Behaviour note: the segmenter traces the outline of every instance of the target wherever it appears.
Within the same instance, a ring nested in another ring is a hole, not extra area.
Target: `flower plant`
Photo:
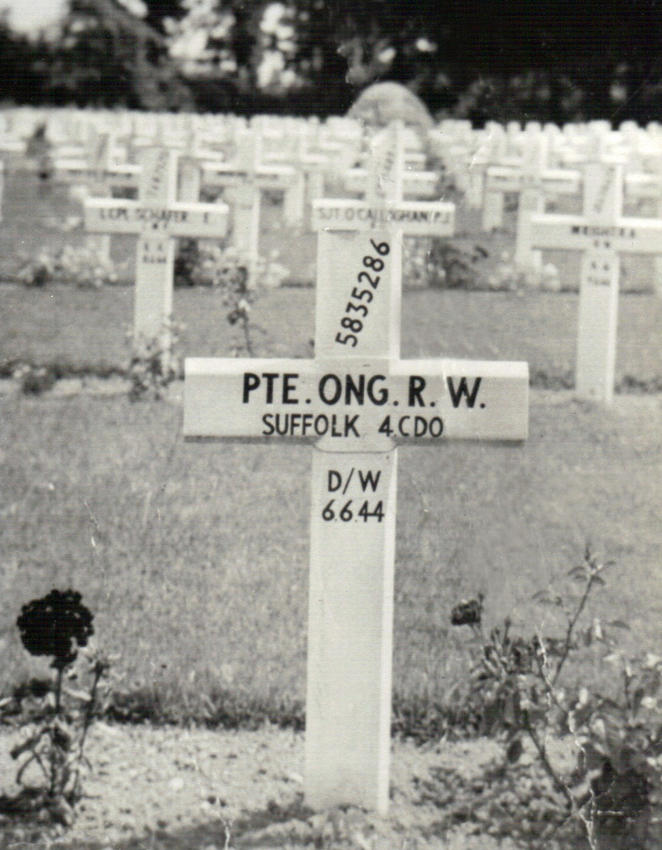
[[[659,702],[662,683],[662,659],[650,653],[630,658],[618,645],[618,635],[630,627],[622,620],[603,621],[587,617],[587,604],[594,591],[605,584],[604,574],[612,562],[602,563],[587,546],[582,562],[567,572],[565,594],[549,588],[534,595],[534,602],[561,615],[550,618],[563,624],[556,634],[544,635],[540,627],[529,637],[514,634],[511,619],[485,633],[482,621],[482,597],[456,605],[451,614],[451,624],[473,629],[469,700],[481,716],[481,732],[503,736],[507,767],[513,772],[525,753],[531,749],[548,777],[563,809],[558,824],[571,819],[581,824],[591,850],[658,846],[648,842],[662,811],[662,707]],[[609,676],[611,691],[590,690],[586,683],[574,684],[568,674],[569,662],[583,652],[596,652],[600,661],[617,672]],[[569,740],[575,753],[574,767],[568,772],[553,754],[549,742],[559,738]]]
[[[24,258],[23,263],[18,273],[19,280],[27,286],[42,287],[54,281],[72,283],[81,288],[99,288],[104,285],[117,283],[121,272],[123,277],[127,272],[95,247],[66,245],[59,250],[43,249],[36,257]]]
[[[89,765],[84,753],[87,736],[94,717],[106,710],[110,703],[112,677],[109,670],[114,657],[104,655],[90,643],[94,633],[93,616],[78,591],[53,589],[45,596],[26,603],[16,621],[23,646],[31,655],[50,657],[53,679],[40,682],[40,687],[24,689],[20,696],[17,722],[24,732],[22,739],[11,751],[12,758],[20,762],[16,777],[17,784],[23,788],[16,799],[1,798],[5,808],[13,811],[30,810],[47,810],[54,819],[66,824],[71,822],[75,805],[82,795],[82,778]],[[40,776],[42,781],[35,786],[35,779]],[[32,765],[37,771],[27,772]]]
[[[167,386],[177,379],[181,370],[180,365],[181,357],[179,353],[180,337],[184,325],[168,320],[163,323],[160,334],[151,338],[141,334],[135,337],[131,331],[127,332],[127,338],[131,351],[128,367],[128,375],[130,383],[129,398],[134,401],[150,398],[156,400],[161,399]]]

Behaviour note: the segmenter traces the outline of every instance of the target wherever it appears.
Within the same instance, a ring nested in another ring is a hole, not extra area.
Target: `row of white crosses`
[[[529,232],[532,215],[545,211],[546,198],[550,195],[568,194],[575,195],[581,190],[581,176],[580,171],[546,167],[547,145],[545,137],[540,133],[530,139],[517,166],[507,165],[488,167],[485,174],[482,227],[486,230],[501,226],[502,220],[504,197],[506,193],[517,194],[519,198],[514,262],[518,268],[539,271],[543,265],[540,253],[531,250]]]
[[[211,151],[191,151],[191,155],[179,158],[179,190],[176,195],[181,201],[198,202],[201,184],[213,187],[233,186],[234,194],[228,193],[233,203],[234,238],[236,246],[247,254],[252,271],[258,256],[260,189],[271,188],[286,190],[286,216],[293,219],[292,204],[287,202],[287,190],[296,184],[297,173],[293,168],[265,167],[259,165],[259,144],[254,133],[246,131],[239,138],[240,157],[232,164],[210,159]],[[71,179],[87,180],[90,194],[96,197],[108,196],[113,188],[124,190],[137,187],[140,173],[140,164],[110,163],[110,141],[107,133],[94,137],[86,159],[60,160],[57,165],[61,174],[67,173]],[[108,256],[108,244],[94,242],[95,246]],[[100,238],[109,239],[107,234]]]
[[[180,158],[180,169],[178,199],[190,202],[198,201],[201,187],[224,189],[224,197],[232,206],[233,238],[235,246],[246,255],[250,274],[254,272],[259,255],[259,242],[261,193],[268,190],[276,190],[284,193],[284,221],[291,226],[298,224],[303,216],[304,200],[303,172],[291,166],[262,164],[261,139],[257,131],[244,129],[235,135],[236,156],[230,163],[219,159],[200,159],[193,155]],[[94,135],[88,145],[89,153],[87,159],[59,160],[60,174],[66,173],[74,180],[88,179],[91,194],[98,197],[108,195],[112,187],[125,189],[137,186],[140,166],[136,164],[110,164],[108,134]],[[109,245],[107,241],[100,243],[94,241],[95,248],[109,255]],[[105,147],[101,149],[98,143],[102,138],[107,141]],[[95,239],[109,240],[107,235]]]
[[[449,203],[400,201],[401,160],[394,135],[388,134],[375,144],[368,200],[319,200],[313,204],[313,227],[318,231],[315,359],[187,359],[185,366],[184,434],[188,438],[312,442],[310,564],[305,764],[305,798],[316,809],[349,803],[386,813],[389,797],[392,624],[396,505],[397,444],[442,444],[444,439],[523,440],[528,432],[528,366],[524,363],[500,363],[451,360],[400,360],[401,240],[409,235],[451,235],[455,208]]]

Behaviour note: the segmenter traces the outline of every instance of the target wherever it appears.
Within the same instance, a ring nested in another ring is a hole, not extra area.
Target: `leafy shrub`
[[[513,769],[530,746],[549,779],[563,807],[563,815],[582,824],[591,848],[600,848],[602,836],[622,835],[628,848],[648,845],[627,843],[635,839],[645,841],[651,819],[662,811],[662,707],[658,703],[662,681],[662,658],[652,655],[629,658],[618,647],[617,634],[629,626],[620,620],[603,623],[596,617],[585,623],[589,595],[605,583],[603,575],[611,563],[602,563],[587,548],[582,562],[567,572],[565,594],[551,589],[537,593],[533,600],[554,612],[561,627],[557,635],[543,635],[540,629],[528,637],[513,634],[509,618],[485,635],[482,624],[482,598],[462,603],[451,614],[452,625],[469,625],[473,634],[469,701],[480,720],[480,731],[503,736],[507,763]],[[569,660],[581,651],[597,649],[601,662],[616,669],[613,692],[607,693],[563,681]],[[574,766],[569,771],[551,755],[549,741],[555,734],[571,741],[576,754]]]
[[[133,401],[148,399],[157,400],[161,399],[166,388],[181,375],[181,357],[178,352],[182,325],[169,320],[163,323],[160,334],[149,338],[144,335],[134,336],[132,332],[127,333],[131,348],[131,354],[128,369],[128,375],[130,383],[129,398]]]
[[[53,679],[37,680],[14,695],[15,709],[12,721],[23,730],[22,740],[11,750],[11,757],[20,762],[15,781],[23,787],[15,797],[0,797],[0,810],[9,813],[33,814],[44,811],[56,821],[66,824],[72,821],[74,807],[82,795],[82,781],[89,764],[84,754],[87,735],[95,715],[106,710],[110,702],[110,656],[105,656],[89,643],[93,633],[93,615],[83,603],[80,593],[73,590],[60,591],[55,589],[42,598],[35,599],[24,605],[16,622],[23,645],[31,655],[52,657]]]
[[[476,244],[467,246],[441,239],[404,240],[403,261],[403,278],[409,286],[426,286],[432,288],[460,288],[469,290],[486,288],[481,262],[488,256],[488,252],[481,246]]]
[[[277,261],[278,253],[274,251],[269,258],[259,257],[253,266],[253,277],[249,280],[250,263],[248,255],[231,246],[223,247],[214,243],[202,242],[192,239],[187,239],[180,242],[175,259],[175,287],[198,286],[217,288],[224,288],[235,285],[240,281],[252,291],[262,288],[276,288],[281,285],[289,273],[288,269]]]
[[[56,251],[44,250],[35,258],[29,258],[23,264],[18,273],[19,280],[27,286],[42,287],[53,281],[72,283],[79,287],[88,287],[99,288],[103,285],[117,283],[119,270],[117,265],[97,250],[88,246],[76,247],[67,245]]]
[[[273,258],[267,261],[260,257],[254,265],[252,276],[248,256],[232,247],[222,248],[217,245],[200,245],[193,243],[186,246],[180,262],[180,271],[187,270],[186,285],[196,285],[215,288],[228,310],[226,317],[229,323],[240,328],[242,333],[242,343],[234,347],[234,355],[245,353],[249,356],[254,356],[253,330],[264,333],[264,329],[252,323],[250,317],[251,307],[263,289],[278,287],[289,272]]]
[[[56,370],[49,366],[40,366],[26,365],[17,370],[16,377],[20,380],[21,390],[25,395],[40,395],[53,387],[57,379]]]

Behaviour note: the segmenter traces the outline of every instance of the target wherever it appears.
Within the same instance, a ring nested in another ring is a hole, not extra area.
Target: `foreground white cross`
[[[314,203],[313,224],[319,230],[315,347],[315,359],[187,359],[185,369],[184,434],[188,437],[261,439],[265,441],[302,440],[313,444],[307,682],[305,793],[307,803],[315,809],[350,803],[386,813],[388,805],[397,444],[442,443],[445,438],[523,440],[528,434],[528,364],[449,360],[399,360],[402,234],[443,235],[452,231],[453,207],[449,204],[380,200],[373,202],[324,200]],[[387,156],[386,169],[396,160]]]
[[[162,338],[167,349],[167,326],[172,310],[175,239],[179,237],[220,238],[225,234],[228,210],[226,205],[176,202],[177,172],[177,154],[164,148],[145,148],[141,154],[141,174],[138,200],[103,198],[86,199],[85,204],[85,226],[88,231],[99,233],[132,234],[138,236],[134,309],[134,337],[149,340]]]
[[[609,403],[613,400],[620,268],[620,255],[625,253],[662,255],[662,220],[622,217],[623,189],[622,165],[595,162],[585,165],[583,215],[535,215],[531,217],[530,231],[531,245],[543,249],[562,249],[582,252],[575,386],[578,396]]]

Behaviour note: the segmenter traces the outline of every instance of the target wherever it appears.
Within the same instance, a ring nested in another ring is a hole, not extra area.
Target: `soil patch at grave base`
[[[554,796],[544,776],[532,768],[528,787],[521,787],[526,800],[519,805],[501,769],[503,753],[495,741],[434,742],[420,747],[405,741],[393,741],[390,814],[385,819],[353,807],[343,807],[315,814],[303,804],[304,735],[268,726],[256,731],[227,731],[139,726],[119,726],[97,723],[90,735],[87,752],[94,770],[85,783],[85,794],[72,827],[39,835],[37,826],[0,820],[0,849],[56,847],[66,850],[229,850],[233,848],[356,848],[360,850],[510,850],[528,845],[509,839],[509,822],[540,831],[551,825],[544,808]],[[18,733],[0,732],[0,793],[11,794],[16,765],[8,755]],[[569,766],[572,755],[570,748],[559,744],[555,754]],[[544,847],[580,848],[566,835],[562,846],[550,839]]]

